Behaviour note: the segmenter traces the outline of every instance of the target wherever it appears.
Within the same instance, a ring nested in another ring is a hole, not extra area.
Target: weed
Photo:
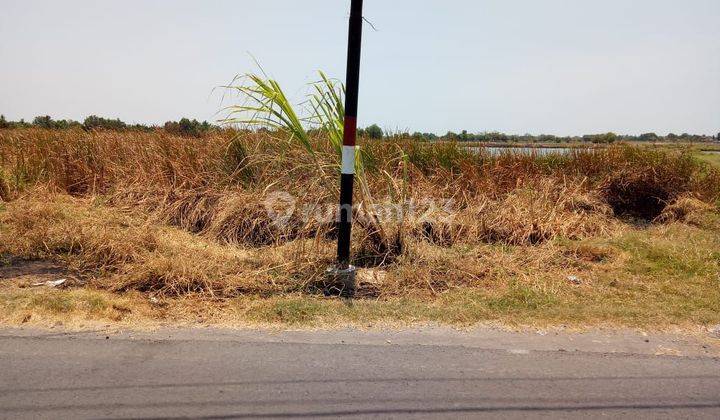
[[[31,306],[46,311],[56,314],[60,314],[69,312],[75,309],[75,302],[67,295],[57,293],[59,294],[40,294],[34,295],[31,301]]]
[[[496,298],[492,298],[488,300],[488,308],[502,312],[517,311],[538,310],[552,305],[556,302],[554,297],[546,292],[540,291],[526,285],[522,285],[516,282],[511,282],[509,286],[509,290],[501,296]]]

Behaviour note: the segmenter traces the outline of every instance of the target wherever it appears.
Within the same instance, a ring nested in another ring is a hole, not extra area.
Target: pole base
[[[324,289],[323,291],[326,296],[337,296],[346,298],[350,298],[355,295],[356,287],[356,267],[349,265],[347,268],[343,269],[336,267],[330,267],[325,271],[324,285]]]

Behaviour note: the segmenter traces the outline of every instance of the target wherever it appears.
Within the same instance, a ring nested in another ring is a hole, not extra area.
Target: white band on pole
[[[342,165],[341,174],[355,174],[355,146],[342,146]]]

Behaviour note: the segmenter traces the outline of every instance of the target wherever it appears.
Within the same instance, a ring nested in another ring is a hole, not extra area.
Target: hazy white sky
[[[681,132],[714,134],[720,131],[720,0],[365,0],[365,16],[376,26],[377,32],[366,26],[361,77],[360,124],[415,131],[502,131],[510,133],[579,134],[612,131],[620,133]],[[306,92],[304,84],[315,79],[318,68],[344,79],[348,0],[0,0],[0,112],[13,120],[43,114],[79,120],[90,114],[121,118],[128,122],[159,123],[184,116],[213,120],[220,107],[220,95],[212,89],[229,81],[234,75],[255,70],[251,52],[299,103]]]

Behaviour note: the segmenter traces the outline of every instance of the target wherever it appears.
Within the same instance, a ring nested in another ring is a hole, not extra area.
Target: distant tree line
[[[200,122],[195,119],[182,118],[178,121],[169,121],[160,127],[152,125],[138,124],[128,124],[118,119],[113,119],[101,117],[94,115],[89,116],[82,122],[69,119],[56,120],[47,115],[35,117],[32,122],[27,122],[23,119],[16,121],[10,121],[6,119],[4,115],[0,115],[0,129],[24,128],[33,127],[48,129],[69,129],[73,128],[82,129],[88,131],[99,130],[122,131],[130,130],[141,131],[152,131],[162,129],[169,133],[186,137],[198,137],[221,128],[206,121]]]
[[[439,140],[465,142],[500,143],[567,143],[582,142],[600,144],[611,144],[619,141],[650,142],[701,142],[720,141],[720,133],[715,136],[701,135],[684,133],[679,135],[671,133],[666,136],[661,136],[654,133],[646,133],[639,135],[621,135],[610,132],[606,133],[577,136],[533,135],[529,134],[519,135],[513,135],[497,132],[468,133],[465,129],[459,133],[450,131],[441,136],[431,133],[414,132],[414,133],[403,132],[391,134],[386,133],[375,124],[359,131],[359,135],[374,139],[393,137],[405,138],[409,137],[423,141],[434,141]]]
[[[439,136],[433,133],[421,132],[412,133],[407,132],[387,133],[376,123],[367,127],[358,129],[358,136],[371,139],[398,138],[412,138],[422,141],[436,141],[440,140],[465,142],[500,143],[563,143],[582,142],[600,144],[609,144],[620,141],[655,142],[699,142],[720,141],[720,132],[715,136],[701,135],[684,133],[679,135],[672,133],[665,136],[661,136],[654,133],[645,133],[637,136],[633,135],[619,135],[611,132],[607,133],[578,136],[533,135],[529,134],[519,135],[513,135],[497,132],[470,133],[466,129],[458,133],[450,131],[443,135]],[[182,118],[178,121],[169,121],[161,126],[138,124],[127,124],[119,119],[113,119],[101,117],[94,115],[88,116],[82,123],[74,120],[56,120],[47,115],[35,117],[31,123],[22,119],[18,121],[7,121],[4,115],[0,115],[0,129],[7,129],[27,127],[36,127],[48,129],[62,129],[77,128],[89,131],[96,130],[107,130],[118,131],[129,130],[146,131],[163,130],[169,133],[185,137],[200,137],[209,132],[221,130],[221,127],[205,121],[201,122],[195,119]]]

